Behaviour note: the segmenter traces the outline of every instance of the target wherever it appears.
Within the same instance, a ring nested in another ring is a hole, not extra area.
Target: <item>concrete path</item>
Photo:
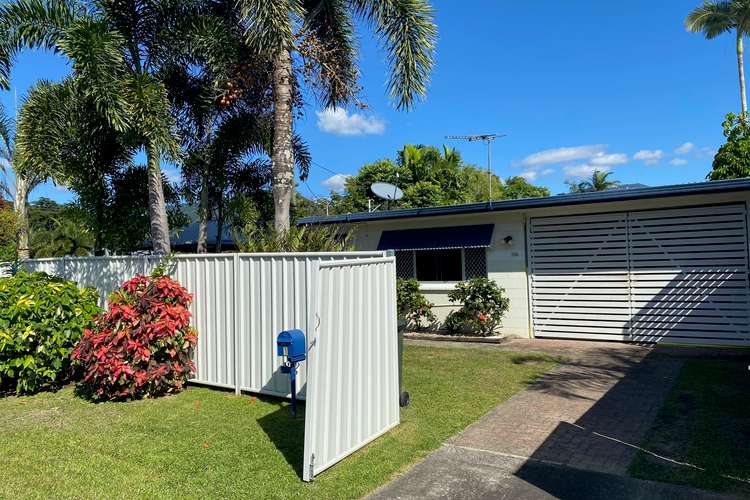
[[[406,474],[370,496],[371,499],[421,499],[425,498],[523,500],[562,499],[643,500],[666,499],[724,499],[728,497],[691,488],[578,469],[450,445],[445,445],[413,468]]]
[[[567,357],[559,367],[493,410],[452,438],[441,448],[400,478],[373,494],[373,498],[654,498],[716,497],[706,492],[625,477],[626,471],[679,372],[685,357],[696,355],[696,350],[663,350],[627,344],[542,340],[517,340],[498,346],[462,344],[447,346],[445,342],[429,343],[439,347],[494,349],[546,352]]]

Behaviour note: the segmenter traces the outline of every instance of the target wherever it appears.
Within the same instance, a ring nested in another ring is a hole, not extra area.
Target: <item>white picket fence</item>
[[[198,330],[198,342],[194,357],[197,369],[193,381],[205,385],[286,397],[290,396],[288,377],[279,371],[283,360],[276,355],[275,340],[278,332],[298,327],[307,333],[313,330],[311,311],[314,264],[324,261],[384,257],[384,252],[340,252],[336,253],[224,254],[180,255],[175,258],[176,266],[172,275],[194,296],[191,308],[193,326]],[[138,274],[149,274],[159,262],[159,258],[152,256],[128,256],[124,257],[93,257],[38,259],[25,261],[21,266],[30,271],[42,271],[77,282],[80,286],[93,287],[99,290],[101,305],[105,304],[106,298],[126,280]],[[300,398],[305,398],[306,370],[301,370],[298,385]]]

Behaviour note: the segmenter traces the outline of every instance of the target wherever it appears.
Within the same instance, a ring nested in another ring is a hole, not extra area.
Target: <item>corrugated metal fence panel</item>
[[[564,217],[534,218],[530,227],[530,249],[533,329],[537,336],[564,338],[595,338],[605,340],[622,340],[626,338],[629,315],[629,298],[626,213]]]
[[[175,261],[174,277],[193,295],[191,322],[198,332],[198,343],[194,355],[197,370],[193,381],[212,386],[247,390],[272,395],[289,396],[288,377],[278,372],[283,360],[276,356],[275,341],[277,334],[283,329],[300,328],[308,332],[311,272],[313,263],[326,260],[381,257],[384,252],[340,252],[333,253],[233,254],[177,255]],[[100,293],[100,302],[103,306],[107,297],[125,281],[138,274],[149,274],[161,259],[154,256],[124,256],[120,257],[96,257],[25,260],[24,267],[31,271],[42,271],[76,281],[81,286],[96,287]],[[300,399],[305,397],[305,372],[301,369],[298,386]]]
[[[320,270],[312,273],[316,277],[313,320],[317,325],[309,339],[307,403],[306,411],[303,479],[309,481],[319,473],[399,424],[398,367],[398,344],[395,285],[395,256],[355,261],[322,262],[313,266]]]
[[[629,214],[633,322],[631,328],[631,340],[654,342],[665,340],[674,342],[750,344],[750,332],[746,211],[744,204],[719,206],[633,212]]]
[[[9,277],[11,276],[12,270],[12,264],[8,262],[0,262],[0,278]]]
[[[192,318],[191,322],[198,332],[198,342],[193,356],[196,366],[196,371],[193,381],[209,385],[231,388],[236,388],[235,371],[235,327],[234,318],[236,313],[233,300],[236,276],[233,256],[228,254],[217,254],[201,256],[181,256],[176,259],[175,279],[179,282],[191,293],[193,300],[191,306]]]

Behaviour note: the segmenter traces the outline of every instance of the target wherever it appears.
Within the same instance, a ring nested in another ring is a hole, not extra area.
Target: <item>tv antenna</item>
[[[506,134],[494,134],[464,135],[450,135],[445,137],[446,139],[453,140],[465,140],[469,142],[482,141],[487,145],[487,167],[488,173],[489,195],[489,203],[492,204],[492,178],[491,155],[491,150],[492,142],[497,139],[506,136]]]

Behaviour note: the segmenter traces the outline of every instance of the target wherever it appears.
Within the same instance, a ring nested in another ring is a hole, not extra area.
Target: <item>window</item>
[[[396,252],[397,277],[402,278],[415,278],[422,282],[454,282],[477,277],[486,277],[487,273],[486,258],[486,248],[466,248],[464,249],[408,250]]]

